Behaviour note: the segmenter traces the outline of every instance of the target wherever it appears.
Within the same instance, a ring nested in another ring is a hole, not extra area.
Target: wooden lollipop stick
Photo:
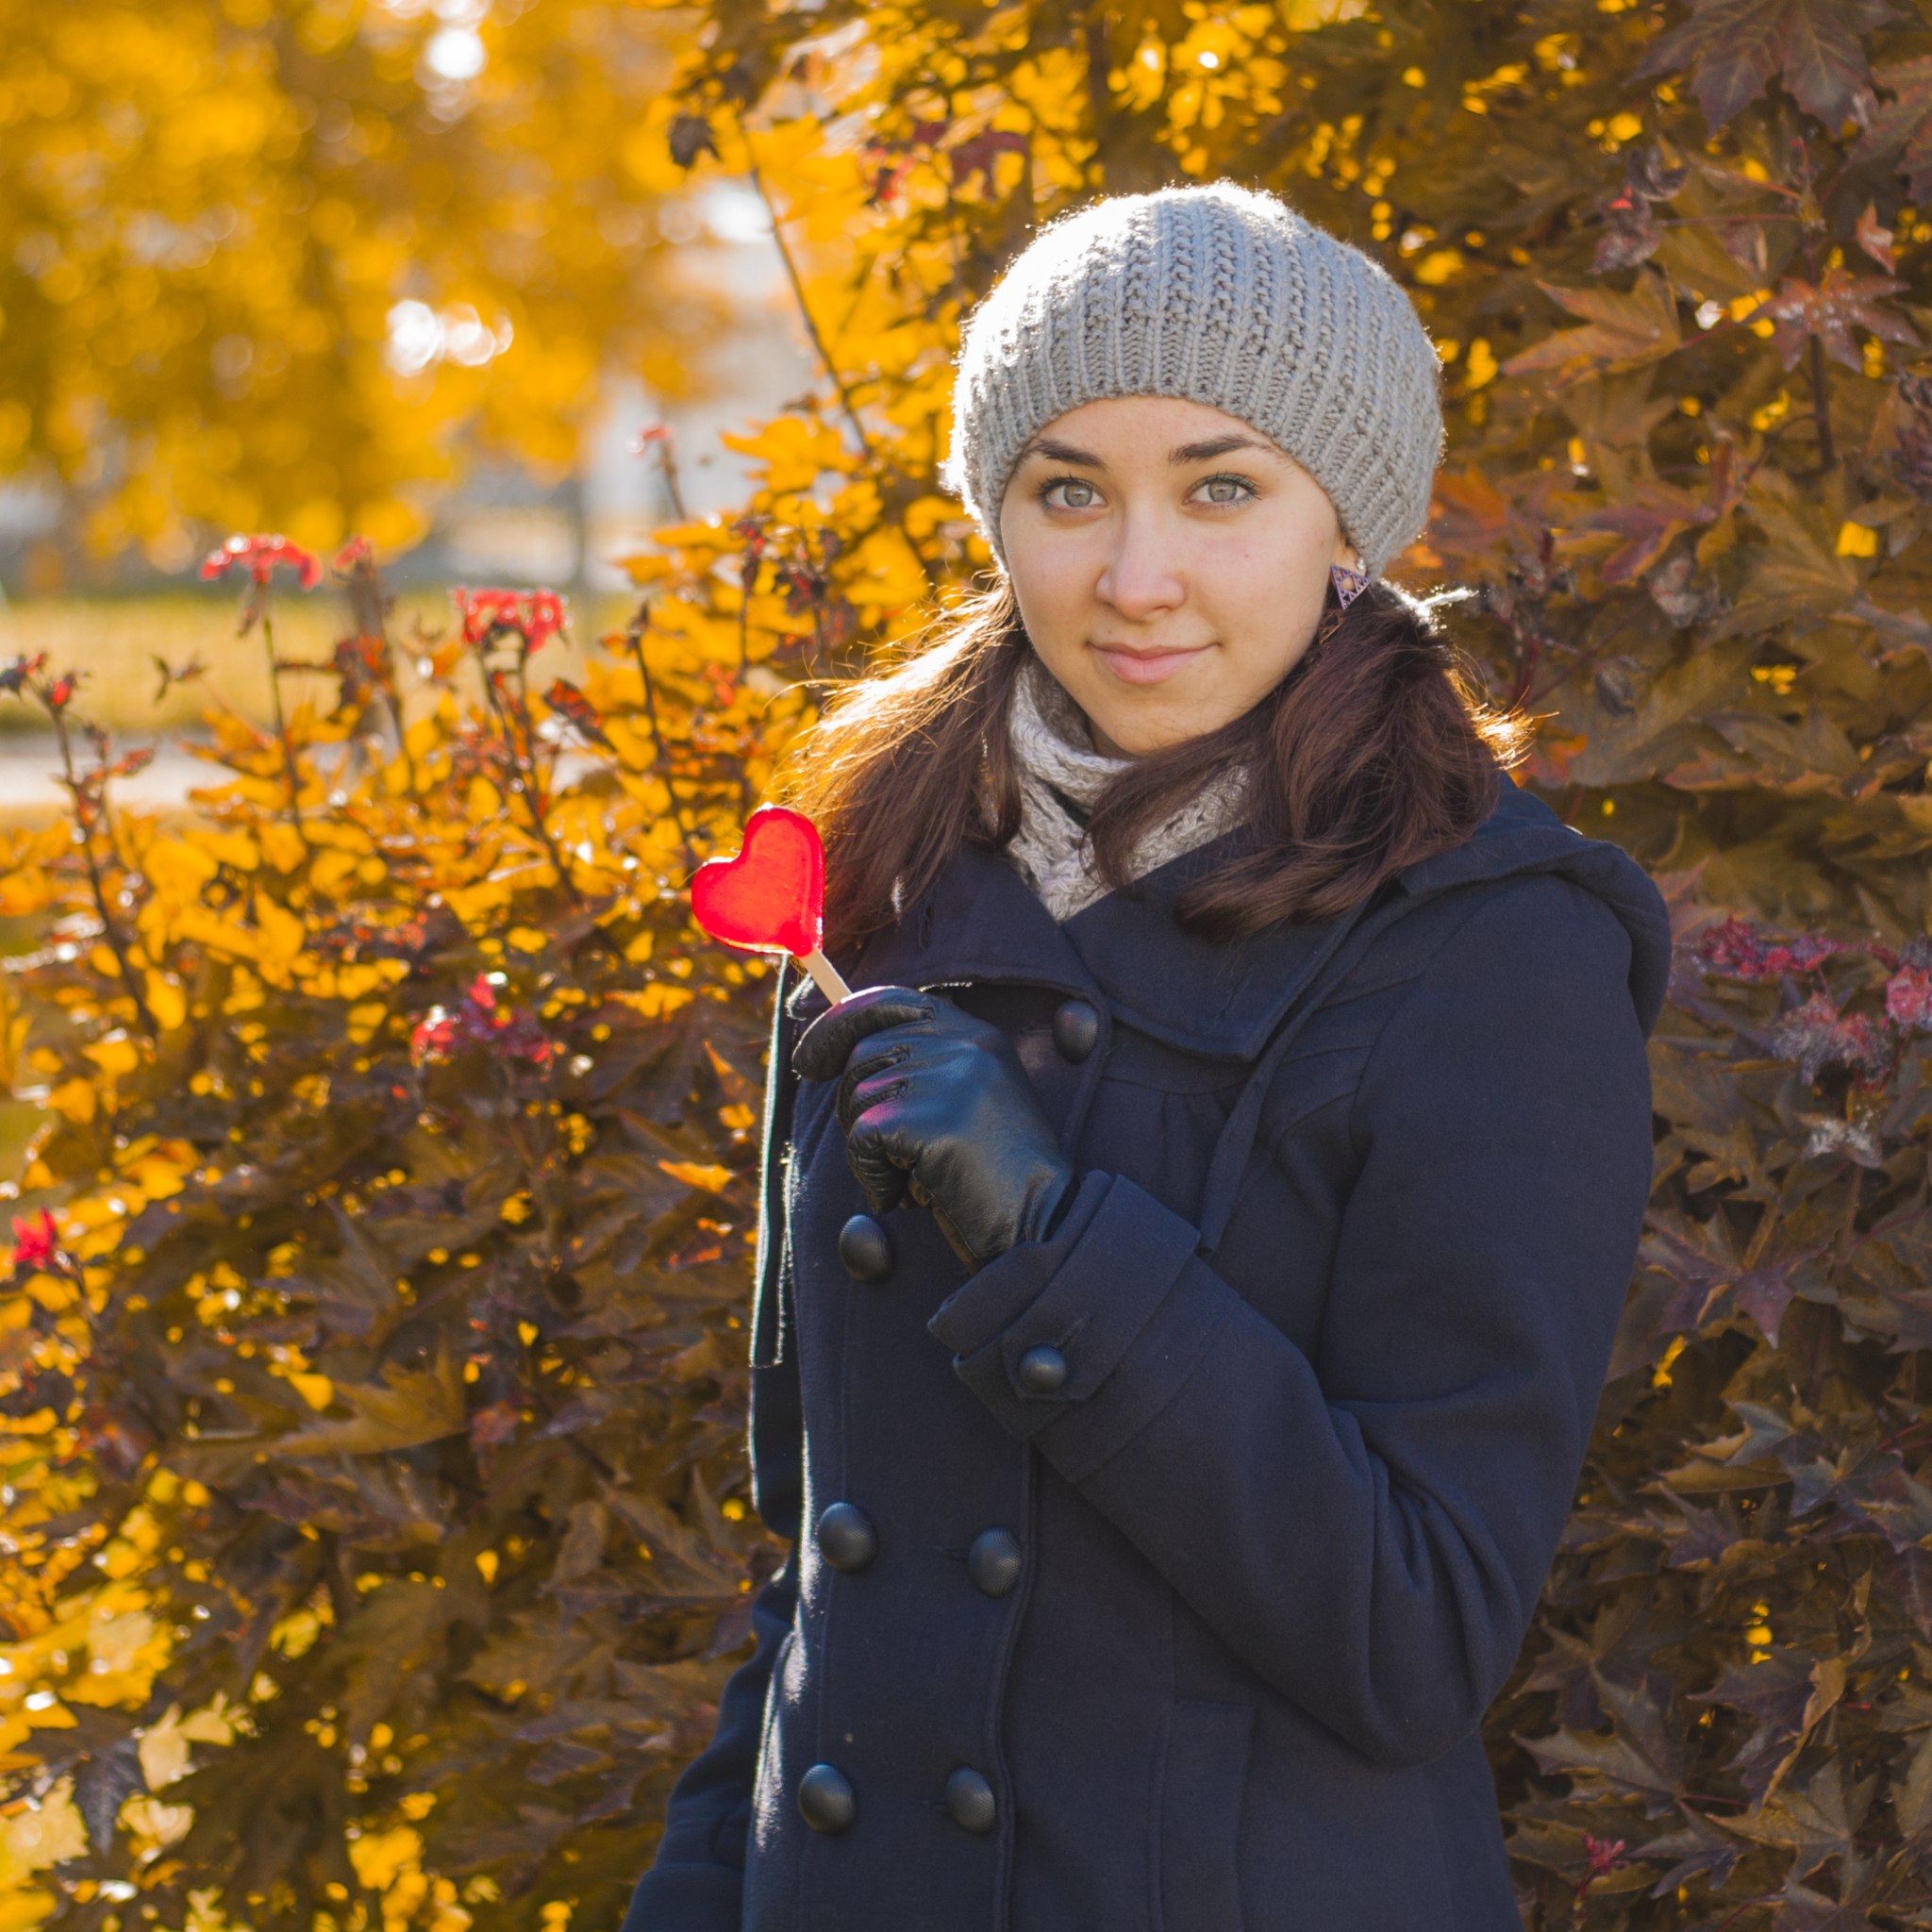
[[[809,974],[820,990],[835,1004],[849,997],[852,990],[821,950],[814,950],[808,954],[797,956],[798,961]]]

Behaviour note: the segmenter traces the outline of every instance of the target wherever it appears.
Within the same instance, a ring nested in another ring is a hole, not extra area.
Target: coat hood
[[[1170,861],[1141,880],[1138,894],[1112,893],[1059,925],[1001,855],[965,847],[925,898],[841,963],[854,986],[892,983],[938,987],[953,981],[1023,981],[1104,995],[1119,1020],[1182,1050],[1243,1062],[1259,1055],[1305,991],[1353,933],[1362,941],[1441,893],[1522,874],[1556,873],[1602,899],[1621,921],[1632,942],[1628,982],[1633,1008],[1647,1038],[1660,1014],[1670,970],[1671,928],[1663,897],[1643,869],[1614,842],[1584,836],[1504,772],[1497,805],[1467,841],[1396,872],[1377,893],[1331,920],[1291,924],[1233,945],[1217,944],[1183,931],[1170,915],[1185,888],[1224,860],[1241,835],[1231,834]],[[794,999],[794,1010],[808,1015],[824,1002],[808,981]]]

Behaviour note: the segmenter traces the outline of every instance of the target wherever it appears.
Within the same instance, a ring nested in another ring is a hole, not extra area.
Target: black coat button
[[[857,1814],[856,1796],[849,1780],[834,1766],[821,1762],[808,1768],[799,1779],[796,1796],[799,1812],[810,1828],[824,1832],[841,1832],[855,1822]]]
[[[891,1274],[894,1258],[890,1236],[882,1225],[870,1216],[859,1214],[852,1217],[843,1224],[838,1239],[838,1252],[841,1262],[850,1275],[860,1283],[876,1284],[885,1281]]]
[[[819,1517],[815,1531],[816,1544],[826,1561],[841,1572],[858,1571],[870,1564],[877,1552],[877,1539],[874,1527],[864,1511],[849,1502],[838,1502],[829,1506]]]
[[[988,1781],[978,1771],[960,1765],[949,1774],[945,1790],[946,1804],[952,1818],[964,1829],[976,1833],[991,1832],[996,1823],[996,1796]]]
[[[1020,1357],[1017,1366],[1018,1377],[1023,1388],[1031,1393],[1049,1394],[1058,1390],[1066,1378],[1067,1363],[1062,1352],[1049,1345],[1040,1344],[1027,1348]]]
[[[1091,1053],[1099,1038],[1100,1017],[1093,1006],[1080,999],[1069,999],[1057,1009],[1052,1020],[1052,1035],[1056,1047],[1066,1059],[1076,1064],[1084,1061]]]
[[[1002,1597],[1011,1591],[1018,1580],[1022,1560],[1022,1552],[1017,1540],[1009,1530],[994,1526],[983,1531],[974,1540],[967,1556],[968,1574],[975,1586],[990,1596]]]

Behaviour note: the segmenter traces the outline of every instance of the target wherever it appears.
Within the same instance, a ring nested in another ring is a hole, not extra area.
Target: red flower
[[[1901,1027],[1932,1031],[1932,974],[1921,967],[1906,964],[1886,984],[1887,1015]]]
[[[34,1217],[25,1220],[16,1217],[12,1222],[14,1243],[14,1268],[46,1268],[58,1260],[58,1228],[50,1211],[43,1208]]]
[[[434,1006],[411,1032],[410,1056],[412,1063],[420,1066],[426,1061],[446,1058],[457,1044],[458,1023],[440,1006]]]
[[[18,656],[12,664],[0,670],[0,692],[16,693],[21,691],[28,680],[40,673],[47,662],[46,654],[42,652],[31,657]]]
[[[1845,951],[1843,942],[1814,935],[1800,935],[1789,941],[1775,941],[1757,927],[1731,916],[1700,936],[1696,949],[1705,970],[1747,981],[1777,978],[1788,973],[1812,971],[1825,958]]]
[[[373,566],[375,554],[372,541],[365,536],[357,535],[348,539],[339,551],[333,560],[333,569],[339,573],[348,574],[362,566]]]
[[[549,1063],[556,1051],[532,1014],[502,1003],[498,989],[483,974],[476,975],[454,1013],[441,1006],[432,1007],[411,1034],[411,1060],[417,1066],[446,1061],[464,1050],[481,1045],[501,1058],[525,1059],[540,1066]]]
[[[462,620],[464,642],[474,646],[485,644],[498,632],[520,633],[529,650],[535,651],[564,629],[569,619],[566,600],[557,592],[544,590],[524,592],[504,589],[454,590],[452,594]]]
[[[280,535],[237,535],[231,536],[204,560],[199,574],[205,581],[227,575],[237,565],[244,569],[258,586],[267,586],[276,565],[285,565],[297,571],[300,589],[312,589],[319,581],[323,571],[318,558]]]
[[[1891,1062],[1884,1022],[1868,1013],[1842,1013],[1828,994],[1820,991],[1779,1018],[1771,1029],[1771,1042],[1774,1053],[1796,1061],[1804,1080],[1815,1082],[1824,1066],[1830,1064],[1846,1068],[1861,1085],[1869,1085],[1886,1074]]]
[[[46,693],[46,702],[51,708],[58,710],[63,708],[71,700],[75,691],[77,675],[72,673],[65,675],[49,687]]]
[[[1585,1833],[1584,1840],[1589,1878],[1592,1880],[1607,1875],[1627,1862],[1625,1856],[1626,1840],[1604,1840]]]
[[[651,444],[671,441],[674,432],[666,425],[658,424],[642,428],[634,440],[631,453],[641,456],[648,454]]]

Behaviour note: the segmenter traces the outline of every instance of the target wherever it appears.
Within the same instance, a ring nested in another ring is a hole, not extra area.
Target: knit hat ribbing
[[[957,364],[952,447],[941,469],[942,487],[960,497],[1006,572],[998,524],[1003,491],[1026,441],[1061,413],[1101,397],[1152,394],[1195,399],[1251,424],[1300,462],[1325,490],[1372,575],[1423,530],[1442,440],[1438,358],[1407,294],[1366,254],[1307,222],[1274,195],[1221,181],[1109,197],[1047,223],[967,319]]]

